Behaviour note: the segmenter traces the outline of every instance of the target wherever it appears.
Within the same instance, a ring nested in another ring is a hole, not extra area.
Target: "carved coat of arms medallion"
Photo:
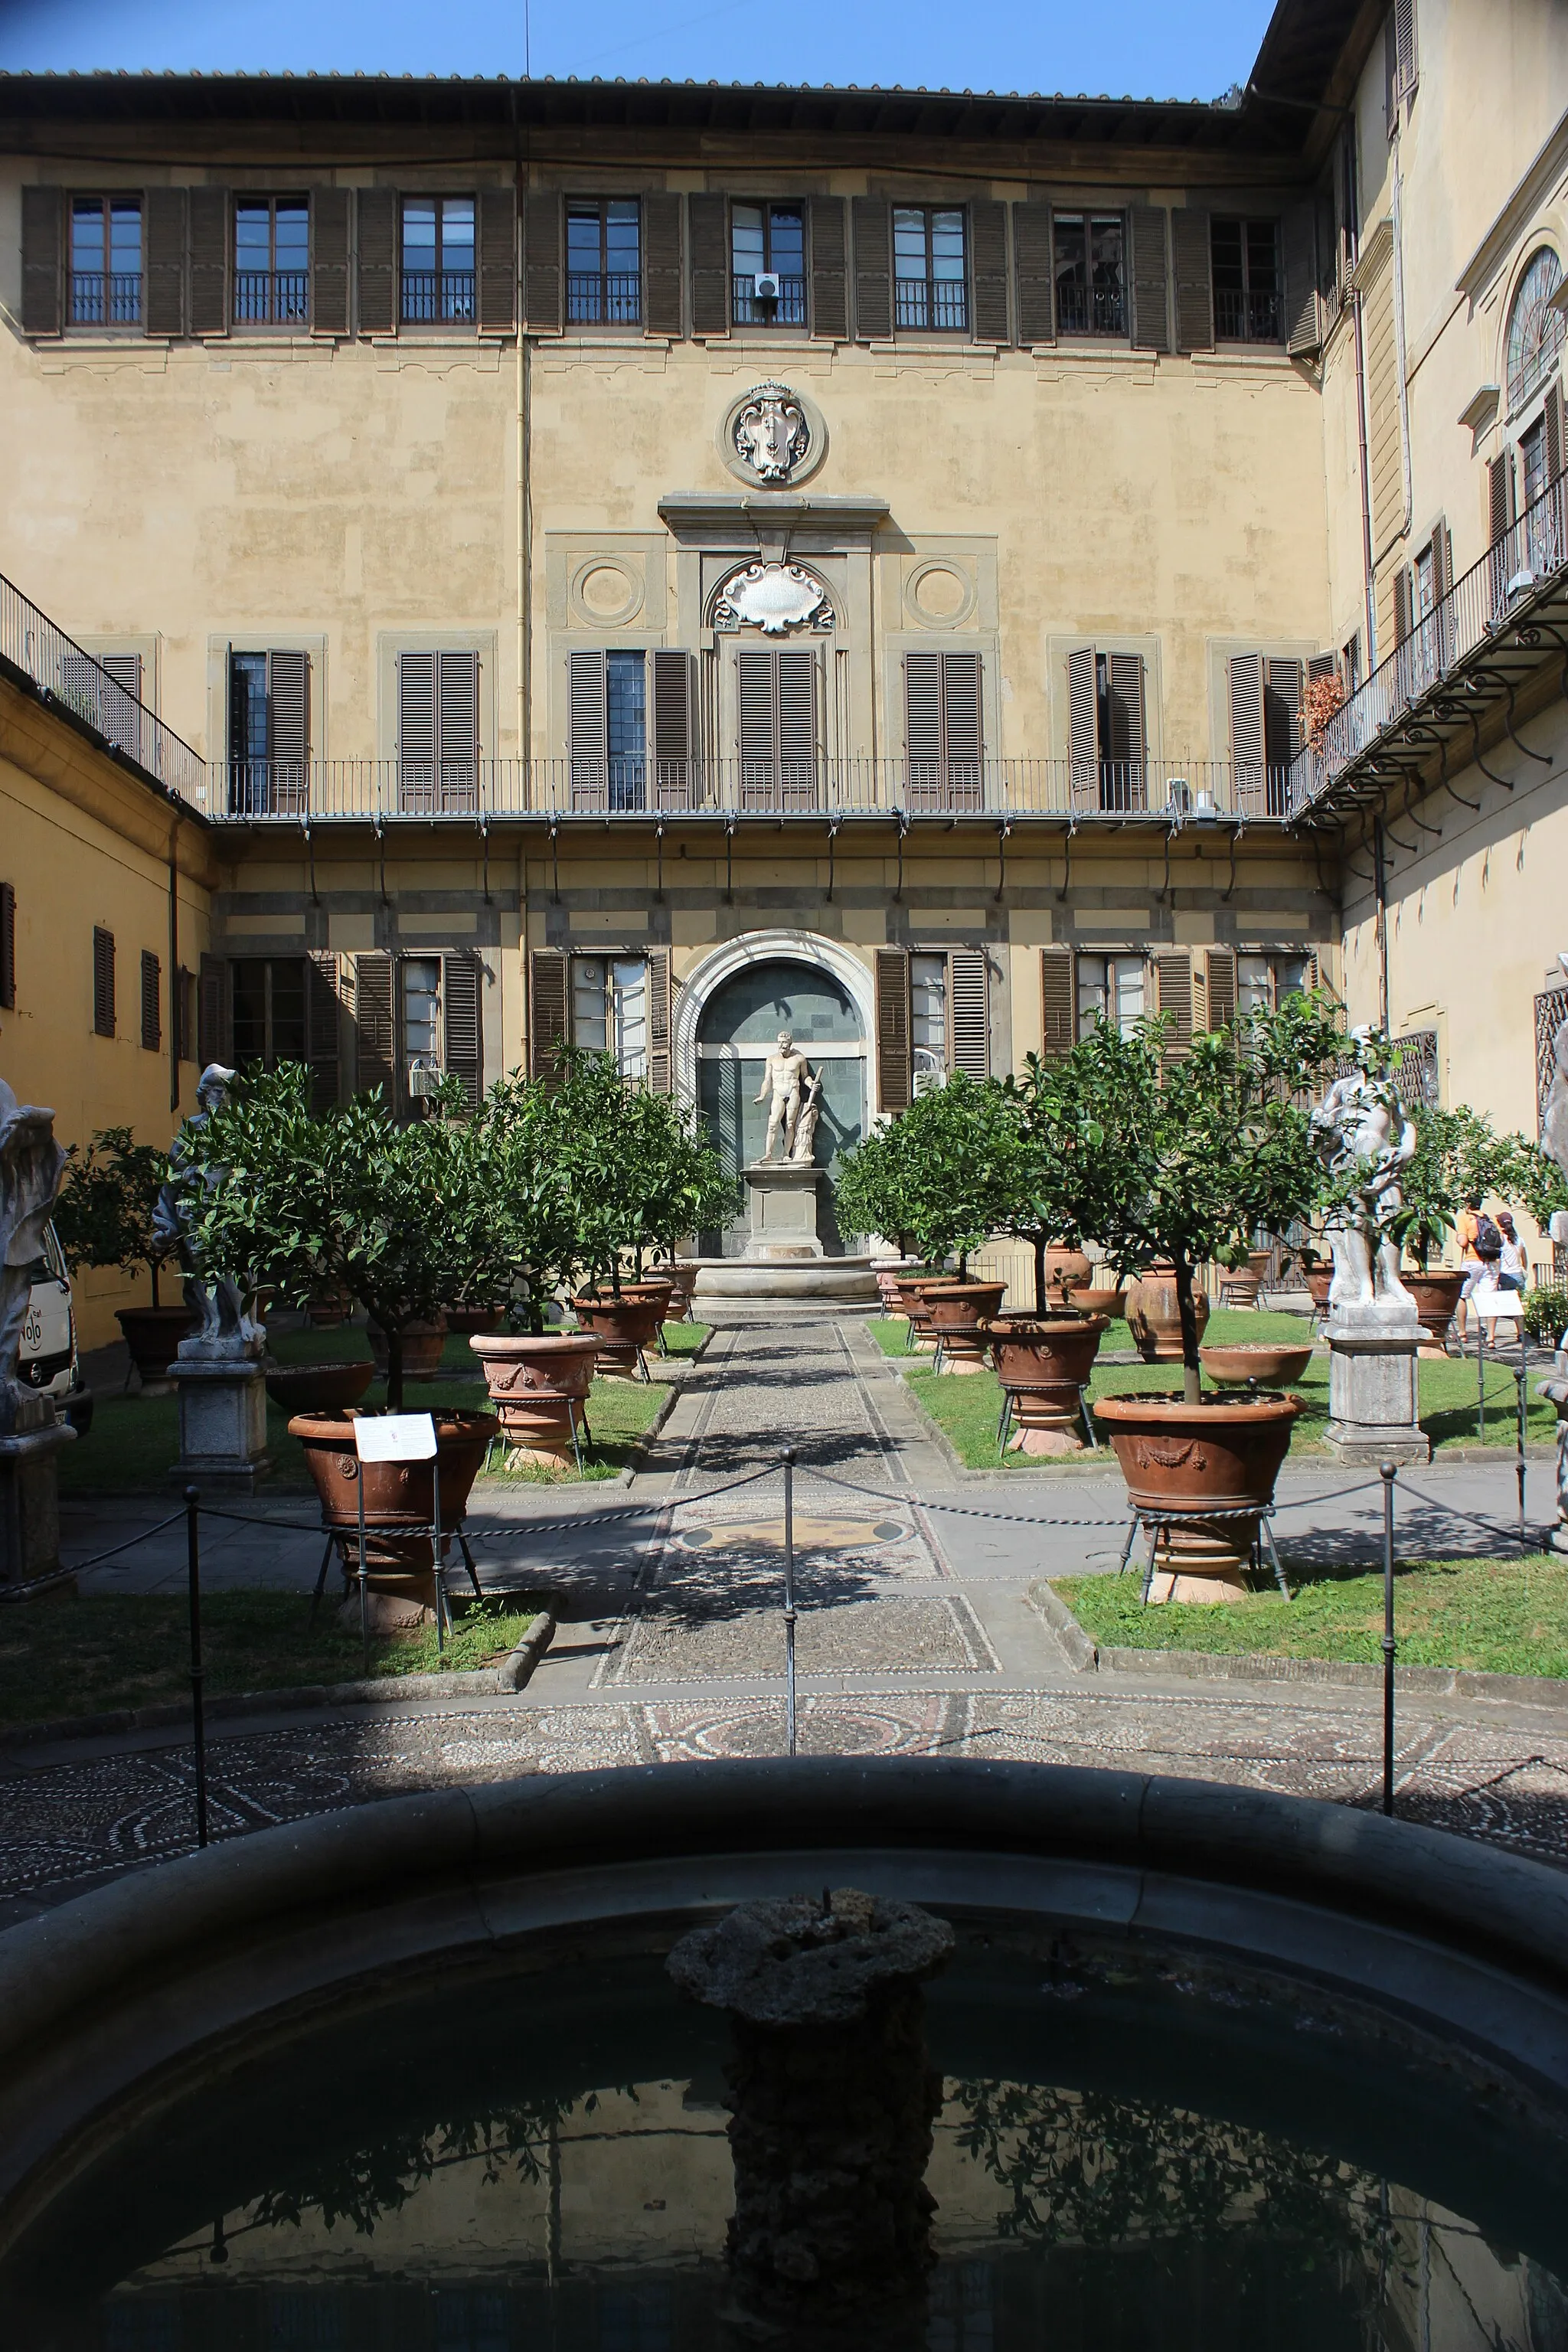
[[[833,627],[833,613],[826,591],[802,567],[794,563],[753,562],[732,573],[722,584],[713,608],[714,625],[720,632],[732,632],[746,626],[756,627],[768,635],[780,635],[800,628],[826,632]]]
[[[811,450],[812,432],[802,403],[789,387],[772,380],[753,388],[739,405],[730,429],[736,454],[762,482],[786,484]]]

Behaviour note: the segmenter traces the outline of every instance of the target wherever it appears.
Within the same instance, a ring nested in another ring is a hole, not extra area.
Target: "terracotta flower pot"
[[[1273,1263],[1273,1250],[1266,1249],[1248,1253],[1247,1261],[1248,1269],[1257,1276],[1260,1287],[1268,1280]]]
[[[1425,1355],[1446,1355],[1446,1342],[1467,1276],[1465,1269],[1438,1269],[1425,1272],[1405,1272],[1401,1278],[1415,1303],[1417,1315],[1426,1336],[1421,1351]]]
[[[1258,1276],[1248,1267],[1237,1269],[1223,1267],[1218,1270],[1224,1305],[1247,1309],[1257,1307],[1260,1284]]]
[[[1159,1530],[1157,1559],[1169,1562],[1152,1580],[1152,1600],[1209,1602],[1235,1598],[1247,1591],[1249,1561],[1262,1511],[1269,1504],[1300,1405],[1296,1398],[1271,1395],[1234,1402],[1208,1397],[1196,1406],[1175,1400],[1125,1395],[1099,1401],[1092,1409],[1114,1446],[1133,1511],[1194,1509],[1192,1518],[1178,1518]],[[1234,1517],[1205,1517],[1215,1511],[1235,1512]]]
[[[1055,1318],[1001,1316],[991,1321],[990,1339],[998,1381],[1010,1398],[1016,1429],[1009,1449],[1033,1455],[1073,1454],[1086,1449],[1079,1400],[1108,1324],[1105,1316]]]
[[[592,1332],[597,1342],[596,1369],[602,1372],[637,1375],[641,1352],[656,1343],[669,1295],[669,1285],[661,1282],[655,1284],[623,1283],[618,1297],[606,1292],[603,1297],[577,1296],[571,1301],[583,1329]]]
[[[1044,1279],[1048,1315],[1060,1312],[1070,1290],[1092,1282],[1094,1271],[1092,1262],[1082,1250],[1056,1243],[1046,1249],[1044,1260]]]
[[[338,1286],[331,1286],[310,1293],[308,1303],[308,1316],[311,1327],[317,1328],[337,1328],[350,1317],[353,1302],[347,1290]]]
[[[196,1328],[197,1316],[184,1304],[119,1310],[116,1316],[143,1390],[162,1389],[169,1385],[169,1368],[181,1343]]]
[[[1262,1386],[1286,1386],[1302,1378],[1313,1354],[1310,1342],[1297,1347],[1287,1343],[1210,1344],[1200,1349],[1201,1362],[1212,1380],[1222,1384],[1243,1384],[1254,1379]]]
[[[375,1365],[370,1359],[323,1363],[268,1366],[266,1370],[267,1391],[273,1403],[290,1414],[334,1413],[360,1402],[375,1376]]]
[[[662,1270],[663,1276],[670,1282],[670,1297],[664,1318],[668,1321],[686,1320],[689,1316],[694,1288],[700,1268],[695,1261],[668,1261]]]
[[[1073,1308],[1083,1315],[1119,1319],[1126,1315],[1129,1292],[1126,1286],[1091,1283],[1068,1287],[1068,1300]]]
[[[933,1351],[937,1343],[924,1292],[929,1286],[944,1282],[948,1277],[939,1274],[917,1274],[896,1276],[893,1286],[899,1304],[898,1309],[910,1324],[910,1346],[917,1350]]]
[[[405,1327],[403,1335],[403,1370],[405,1381],[428,1381],[439,1370],[447,1335],[447,1319],[443,1314],[432,1322],[414,1322]],[[386,1333],[373,1320],[367,1325],[367,1334],[378,1377],[387,1377],[389,1356]]]
[[[1156,1265],[1144,1271],[1129,1287],[1126,1311],[1129,1329],[1144,1361],[1180,1362],[1184,1358],[1179,1306],[1173,1267]],[[1194,1305],[1199,1339],[1209,1319],[1210,1307],[1206,1295],[1194,1287]]]
[[[500,1328],[505,1313],[503,1307],[468,1304],[448,1304],[444,1312],[446,1329],[448,1334],[468,1337],[479,1333],[494,1332]]]
[[[501,1429],[498,1418],[485,1412],[440,1412],[436,1417],[437,1461],[357,1464],[352,1413],[298,1415],[289,1421],[289,1432],[303,1447],[327,1525],[347,1534],[340,1549],[345,1570],[345,1597],[352,1601],[358,1592],[357,1472],[364,1477],[366,1583],[383,1604],[376,1612],[383,1623],[417,1622],[433,1615],[436,1599],[432,1538],[411,1531],[432,1524],[436,1492],[435,1471],[439,1468],[440,1518],[445,1531],[462,1517],[488,1447]]]
[[[1332,1278],[1332,1266],[1329,1265],[1306,1269],[1304,1277],[1315,1311],[1321,1314],[1327,1311]]]
[[[953,1280],[928,1285],[923,1293],[942,1356],[942,1370],[959,1374],[973,1374],[984,1370],[990,1320],[1000,1313],[1006,1288],[1005,1282]]]
[[[593,1332],[533,1336],[474,1335],[468,1345],[482,1362],[489,1395],[509,1446],[508,1467],[534,1464],[571,1470],[577,1466],[573,1430],[582,1428],[599,1343]]]

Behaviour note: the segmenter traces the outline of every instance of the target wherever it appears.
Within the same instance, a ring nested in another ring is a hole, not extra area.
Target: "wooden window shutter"
[[[949,1066],[978,1080],[988,1076],[990,1069],[987,968],[983,950],[953,950],[949,956],[948,1052]]]
[[[1411,604],[1408,573],[1402,565],[1395,572],[1393,578],[1394,633],[1395,648],[1404,644],[1410,634],[1410,614]]]
[[[607,709],[606,656],[602,650],[574,651],[569,656],[569,751],[573,805],[576,807],[604,807],[607,786]]]
[[[437,751],[437,657],[435,654],[409,651],[398,656],[398,750],[400,789],[432,788],[435,781]]]
[[[779,651],[773,657],[777,665],[778,746],[785,785],[802,781],[800,770],[814,775],[816,744],[816,656],[805,651]]]
[[[1166,249],[1166,214],[1163,207],[1133,205],[1130,213],[1131,257],[1132,341],[1134,347],[1164,352],[1170,350]]]
[[[1205,951],[1206,1009],[1208,1028],[1216,1030],[1232,1024],[1236,1018],[1237,1000],[1237,962],[1236,951],[1228,948],[1215,948]]]
[[[452,787],[471,788],[476,782],[479,750],[479,653],[461,649],[442,651],[437,657],[437,753],[443,782]]]
[[[674,1093],[672,1046],[672,976],[670,950],[660,948],[648,950],[645,969],[645,992],[647,1050],[647,1081],[650,1091],[666,1096]]]
[[[684,328],[683,277],[682,199],[679,194],[658,193],[647,195],[642,202],[644,275],[644,319],[648,332],[679,340]]]
[[[910,651],[904,657],[906,755],[911,766],[940,763],[942,750],[942,655],[933,652]]]
[[[143,192],[142,211],[145,259],[145,331],[149,336],[180,338],[185,330],[186,192],[184,188],[154,187]]]
[[[396,190],[385,187],[364,187],[357,194],[358,233],[357,302],[359,332],[370,336],[390,336],[395,332],[398,320],[397,269],[399,201]]]
[[[810,323],[813,335],[837,341],[848,339],[847,243],[846,200],[837,196],[814,196],[809,200],[810,271]]]
[[[1099,759],[1096,657],[1092,646],[1072,649],[1068,657],[1069,758],[1073,785],[1092,783],[1097,774]]]
[[[471,951],[447,952],[442,958],[442,1060],[444,1072],[460,1079],[469,1106],[478,1108],[482,1095],[482,1051],[481,970],[478,956]]]
[[[1315,215],[1313,205],[1303,203],[1288,211],[1281,225],[1281,234],[1285,305],[1285,339],[1288,351],[1293,357],[1315,352],[1321,345],[1315,247]]]
[[[1289,766],[1301,750],[1302,666],[1299,660],[1288,657],[1268,657],[1264,666],[1265,760],[1271,768]]]
[[[1208,352],[1215,346],[1212,282],[1211,216],[1206,209],[1188,205],[1175,209],[1172,215],[1172,237],[1174,269],[1176,339],[1177,348],[1184,352]]]
[[[879,1109],[892,1113],[908,1108],[911,1100],[911,1038],[910,968],[909,953],[901,948],[879,948],[875,952],[877,1089]]]
[[[1146,730],[1143,657],[1139,654],[1113,653],[1109,657],[1111,738],[1108,754],[1112,760],[1141,764],[1146,760]]]
[[[380,1087],[384,1102],[395,1111],[398,1101],[395,1013],[395,958],[388,952],[376,950],[355,954],[353,976],[355,1052],[355,1093],[365,1094]]]
[[[1397,31],[1393,9],[1384,22],[1384,106],[1385,135],[1392,140],[1397,121],[1399,99],[1399,68]]]
[[[510,333],[517,325],[517,198],[513,185],[482,186],[478,193],[476,222],[478,323],[481,331]]]
[[[1511,520],[1511,452],[1505,451],[1488,464],[1486,487],[1489,545],[1494,545],[1505,536]]]
[[[212,337],[225,335],[229,330],[228,269],[230,233],[230,205],[227,188],[200,185],[188,190],[190,255],[190,321],[193,337]]]
[[[1009,341],[1006,226],[1007,205],[992,199],[973,199],[969,205],[969,258],[971,278],[973,333],[976,341],[1002,344]]]
[[[890,340],[893,331],[891,218],[889,204],[880,198],[858,197],[852,198],[855,286],[855,335],[861,341]]]
[[[564,322],[563,255],[564,208],[560,192],[533,190],[527,194],[524,214],[523,258],[524,320],[530,332],[560,332]]]
[[[1561,379],[1557,379],[1549,388],[1543,411],[1546,447],[1548,482],[1554,482],[1562,472],[1564,448],[1564,421],[1563,400]]]
[[[268,656],[268,752],[273,769],[289,772],[287,781],[302,781],[309,751],[309,656],[302,650],[275,650]]]
[[[1161,950],[1152,957],[1155,980],[1156,1012],[1163,1015],[1173,1016],[1173,1025],[1167,1035],[1163,1057],[1167,1062],[1184,1057],[1190,1052],[1193,1035],[1193,977],[1190,959],[1186,950]]]
[[[694,336],[723,336],[730,329],[730,263],[728,199],[721,194],[694,194],[689,196],[691,269],[691,317]]]
[[[339,1098],[339,1076],[341,1052],[338,956],[329,951],[310,951],[305,958],[305,1055],[310,1073],[310,1108],[318,1116],[336,1106]]]
[[[95,926],[92,935],[93,1024],[95,1034],[111,1039],[116,1034],[115,971],[115,943],[113,934],[104,928]]]
[[[65,195],[60,188],[28,184],[22,187],[22,331],[30,336],[55,336],[62,333],[65,256]]]
[[[679,650],[658,649],[652,655],[652,700],[655,805],[660,809],[689,806],[693,751],[693,666],[690,655]]]
[[[974,782],[978,782],[978,766],[983,754],[982,656],[976,652],[957,652],[942,654],[942,714],[945,753],[950,764],[961,763],[975,771]]]
[[[351,195],[349,189],[332,187],[315,190],[310,197],[310,331],[319,336],[345,339],[351,331],[350,270]]]
[[[1397,68],[1398,96],[1407,99],[1414,94],[1418,78],[1418,63],[1415,0],[1395,0],[1394,12]]]
[[[1047,344],[1055,339],[1054,296],[1054,257],[1052,208],[1048,203],[1031,202],[1016,205],[1013,209],[1013,231],[1016,294],[1016,333],[1019,345]]]
[[[14,884],[0,881],[0,1010],[14,1010],[16,1006],[16,896]]]
[[[227,1065],[231,1055],[229,969],[224,959],[204,953],[200,961],[197,1014],[197,1061],[203,1069],[215,1063]]]
[[[568,957],[554,950],[532,950],[529,956],[528,1006],[528,1065],[530,1076],[548,1084],[558,1083],[561,1073],[561,1046],[569,1042]]]
[[[1258,653],[1231,656],[1228,665],[1232,759],[1237,792],[1250,785],[1254,790],[1261,783],[1264,759],[1263,657]]]
[[[1076,1042],[1076,955],[1069,947],[1047,947],[1041,950],[1042,1015],[1042,1058],[1061,1058],[1070,1054]]]
[[[155,1052],[160,1050],[162,1043],[161,967],[157,953],[143,950],[140,961],[140,1023],[141,1043],[143,1049]]]
[[[175,972],[172,998],[176,1058],[180,1063],[188,1063],[193,1059],[195,1045],[192,1019],[192,1003],[195,977],[187,968],[180,966]]]

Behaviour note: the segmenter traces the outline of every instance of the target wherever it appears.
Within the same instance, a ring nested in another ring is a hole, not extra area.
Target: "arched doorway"
[[[748,961],[717,983],[701,1005],[695,1039],[697,1102],[731,1172],[761,1156],[766,1136],[768,1103],[755,1099],[762,1085],[764,1061],[780,1031],[788,1028],[824,1081],[816,1141],[816,1164],[832,1173],[840,1157],[865,1135],[867,1120],[867,1044],[863,1016],[849,988],[826,966],[797,956],[783,955]],[[721,1236],[704,1236],[703,1251],[739,1255],[749,1230],[743,1218]],[[824,1193],[819,1225],[825,1250],[831,1255],[844,1248],[832,1219],[830,1195]]]

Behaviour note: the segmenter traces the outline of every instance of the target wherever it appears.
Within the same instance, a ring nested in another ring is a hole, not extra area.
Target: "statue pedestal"
[[[1412,1302],[1331,1308],[1325,1331],[1331,1349],[1329,1450],[1342,1461],[1362,1464],[1425,1464],[1431,1459],[1431,1443],[1420,1427],[1416,1360],[1425,1335]]]
[[[747,1165],[742,1171],[749,1196],[750,1233],[744,1257],[752,1262],[821,1259],[825,1253],[818,1234],[818,1199],[823,1172],[811,1163],[763,1160]]]
[[[198,1340],[183,1343],[171,1369],[179,1400],[181,1454],[168,1474],[172,1485],[249,1493],[274,1467],[268,1453],[265,1376],[257,1354],[205,1348]]]
[[[1556,1350],[1552,1374],[1537,1382],[1536,1394],[1555,1405],[1558,1417],[1557,1502],[1558,1520],[1543,1539],[1546,1550],[1568,1558],[1568,1345]]]
[[[74,1573],[60,1565],[58,1454],[77,1434],[70,1425],[57,1419],[52,1401],[45,1396],[16,1395],[13,1431],[0,1437],[0,1589],[13,1598],[34,1592],[74,1589]]]

